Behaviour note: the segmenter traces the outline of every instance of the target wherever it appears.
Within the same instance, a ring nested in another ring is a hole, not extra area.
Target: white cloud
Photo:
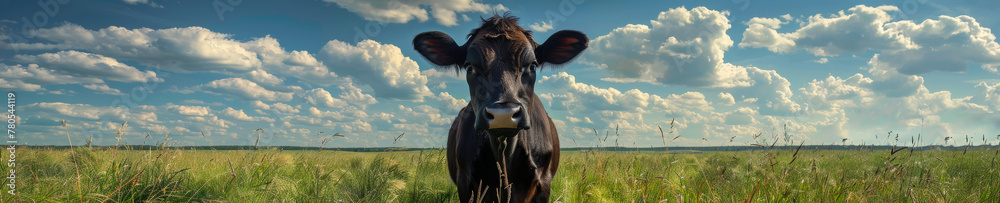
[[[341,91],[337,98],[334,98],[331,93],[322,88],[318,88],[306,91],[303,97],[309,103],[315,105],[328,107],[341,108],[350,105],[356,106],[362,109],[366,109],[370,105],[378,103],[378,101],[371,95],[363,93],[361,89],[356,87],[351,84],[347,84],[347,85],[339,87]]]
[[[434,17],[440,25],[451,26],[457,25],[457,13],[473,12],[477,12],[485,14],[492,11],[504,11],[508,9],[501,4],[493,5],[477,3],[472,0],[450,0],[440,1],[426,0],[404,1],[380,0],[371,1],[351,0],[324,0],[324,2],[331,2],[370,21],[386,22],[391,23],[405,23],[415,19],[421,22],[427,21],[430,17]]]
[[[294,114],[299,113],[299,110],[300,106],[296,105],[294,107],[288,104],[278,102],[273,104],[272,103],[271,107],[281,113],[290,114]]]
[[[81,84],[85,87],[105,94],[122,95],[120,91],[106,87],[105,79],[114,81],[127,82],[162,82],[163,78],[158,78],[156,73],[152,71],[141,71],[131,66],[121,63],[114,59],[100,55],[75,51],[61,51],[56,53],[47,53],[36,55],[17,55],[12,59],[17,62],[27,63],[27,65],[18,64],[14,65],[0,64],[3,70],[0,75],[0,87],[17,90],[34,91],[44,90],[43,85],[62,84]]]
[[[66,74],[81,77],[87,77],[102,78],[115,81],[126,82],[152,82],[163,81],[152,71],[141,71],[131,66],[119,62],[115,59],[96,54],[80,52],[71,50],[69,51],[62,51],[55,53],[46,53],[38,55],[16,55],[12,60],[22,63],[38,64],[39,66]]]
[[[728,106],[734,105],[735,104],[735,100],[731,93],[721,92],[718,95],[719,99],[723,100],[722,101],[720,104]]]
[[[530,25],[529,26],[531,30],[538,32],[546,32],[553,29],[554,28],[551,20],[549,21],[537,22]]]
[[[466,71],[455,69],[449,69],[451,68],[445,69],[434,68],[421,71],[421,75],[427,76],[428,81],[436,81],[451,82],[460,81],[464,82],[466,79]]]
[[[355,45],[350,45],[342,41],[332,40],[325,45],[320,52],[321,58],[331,71],[354,78],[354,81],[370,86],[374,91],[376,97],[404,100],[412,100],[419,101],[432,94],[427,86],[427,77],[422,75],[416,62],[403,55],[398,47],[390,44],[383,44],[370,40],[365,40]]]
[[[786,79],[773,70],[765,70],[754,67],[742,67],[738,68],[747,71],[748,76],[753,81],[750,86],[733,88],[732,93],[745,97],[753,97],[761,99],[755,102],[759,108],[760,113],[766,115],[782,115],[793,114],[800,110],[800,104],[792,100],[793,93],[790,88],[791,83]],[[726,66],[731,64],[722,64]]]
[[[822,80],[814,80],[805,85],[805,87],[799,89],[805,99],[805,103],[809,108],[816,109],[828,109],[832,107],[842,108],[857,107],[860,101],[856,101],[853,99],[868,97],[874,94],[870,87],[873,82],[872,78],[868,78],[859,73],[847,78],[843,79],[839,77],[829,76]]]
[[[411,108],[399,105],[395,112],[396,112],[397,118],[401,117],[407,120],[403,123],[421,123],[430,125],[443,126],[450,125],[454,119],[444,116],[440,110],[427,105],[421,105]]]
[[[378,103],[378,102],[372,95],[364,93],[362,91],[360,88],[356,87],[352,84],[347,84],[339,87],[342,92],[337,96],[349,103],[362,109],[366,109],[370,105]]]
[[[270,110],[270,106],[265,103],[262,102],[258,100],[251,102],[251,106],[252,106],[258,109],[263,110]]]
[[[754,117],[758,112],[748,107],[741,107],[733,111],[725,113],[725,123],[729,125],[753,125],[759,123]]]
[[[120,107],[96,107],[85,104],[72,104],[60,102],[42,102],[40,103],[29,104],[24,107],[27,108],[36,108],[54,111],[61,115],[78,118],[96,120],[104,117],[117,119],[120,121],[125,119],[125,109]],[[50,118],[54,120],[62,120],[62,118]]]
[[[447,92],[440,92],[439,94],[430,96],[433,101],[437,104],[438,108],[443,109],[449,114],[456,115],[460,110],[468,105],[468,101],[464,99],[457,99],[455,98]]]
[[[324,86],[348,84],[351,83],[350,78],[342,78],[328,68],[307,51],[299,51],[299,50],[288,52],[284,50],[276,39],[269,36],[266,36],[243,43],[242,46],[248,50],[257,54],[261,61],[264,70],[259,70],[259,73],[255,75],[256,70],[250,72],[250,78],[257,82],[268,84],[276,85],[282,82],[279,78],[270,76],[269,72],[278,73],[300,79],[315,84]]]
[[[250,105],[258,109],[256,112],[260,114],[269,115],[267,112],[260,110],[269,110],[281,114],[296,114],[300,112],[301,105],[292,106],[288,104],[277,102],[273,104],[267,104],[260,101],[253,101]]]
[[[785,15],[781,15],[780,17],[785,20],[788,21],[793,20],[791,19],[795,19],[789,14],[783,14]]]
[[[923,77],[912,75],[907,75],[899,73],[896,69],[888,68],[886,64],[880,61],[880,54],[876,54],[869,62],[870,69],[868,71],[874,80],[872,85],[872,89],[891,97],[901,97],[915,95],[919,89],[923,87]]]
[[[246,73],[247,79],[251,80],[260,85],[266,85],[270,87],[280,87],[284,80],[276,76],[261,69],[256,69]]]
[[[981,68],[989,72],[996,73],[1000,74],[1000,70],[998,70],[998,66],[996,65],[982,65]]]
[[[233,118],[238,120],[249,121],[263,121],[272,122],[275,120],[270,118],[264,117],[258,117],[248,116],[242,109],[238,110],[232,108],[232,107],[228,107],[222,111],[222,115],[225,115]]]
[[[288,101],[292,99],[293,93],[280,92],[268,90],[251,81],[240,78],[226,78],[213,81],[192,88],[210,93],[217,94],[224,94],[236,96],[248,101],[262,100],[267,101]]]
[[[778,33],[774,31],[780,27],[763,26],[759,23],[753,23],[744,33],[744,39],[739,46],[744,47],[766,47],[775,52],[783,53],[794,51],[798,48],[806,50],[818,56],[834,56],[846,53],[860,53],[870,48],[879,49],[893,49],[908,48],[916,46],[908,39],[880,26],[891,20],[891,16],[886,11],[898,11],[896,7],[889,6],[871,7],[860,5],[847,10],[849,14],[842,11],[829,17],[824,17],[818,14],[810,17],[805,25],[794,33]]]
[[[163,6],[149,0],[122,0],[125,2],[132,5],[145,4],[155,8],[163,8]]]
[[[308,103],[319,106],[332,107],[339,108],[343,107],[347,105],[347,103],[341,99],[335,98],[331,95],[331,93],[322,88],[316,88],[305,92],[304,97]]]
[[[89,30],[74,24],[65,24],[60,26],[34,30],[30,36],[42,40],[52,41],[52,44],[39,44],[36,48],[53,49],[67,49],[84,50],[116,59],[136,61],[142,64],[176,72],[205,72],[234,73],[245,72],[261,65],[260,61],[253,52],[248,51],[238,42],[230,38],[228,34],[217,33],[201,27],[195,27],[160,29],[141,28],[131,29],[113,26],[97,30]],[[18,43],[6,44],[5,48],[18,48],[25,49],[30,44]]]
[[[984,89],[982,96],[984,105],[972,102],[976,96],[955,99],[949,91],[930,92],[922,83],[923,78],[919,76],[903,75],[890,70],[880,69],[875,62],[873,66],[869,71],[873,75],[870,79],[859,73],[847,78],[830,76],[823,80],[813,80],[800,90],[805,100],[806,108],[795,118],[797,123],[813,129],[806,129],[800,132],[815,136],[819,133],[830,133],[845,138],[852,137],[861,140],[868,138],[857,135],[857,132],[884,132],[893,131],[906,136],[922,134],[927,143],[932,143],[952,134],[974,132],[984,124],[995,123],[1000,117],[991,116],[989,105],[989,87],[982,82],[975,87]],[[941,118],[948,115],[961,115],[977,119],[949,118]],[[962,120],[961,122],[949,121],[954,119]]]
[[[982,97],[982,101],[987,105],[993,105],[993,111],[1000,112],[1000,82],[997,82],[991,85],[986,82],[979,82],[975,87],[981,90]]]
[[[599,88],[592,85],[576,82],[575,76],[569,74],[565,72],[560,72],[550,76],[544,76],[536,82],[540,85],[546,85],[546,92],[551,92],[552,97],[562,97],[567,99],[556,105],[554,107],[568,110],[571,109],[585,108],[589,110],[617,110],[642,111],[639,109],[649,106],[650,102],[650,94],[642,92],[637,89],[622,92],[614,88]]]
[[[722,66],[724,53],[734,43],[726,33],[731,26],[727,17],[728,12],[710,10],[704,7],[698,7],[690,10],[680,7],[660,13],[656,20],[651,20],[649,25],[630,24],[616,29],[606,35],[597,37],[591,41],[590,46],[584,54],[584,62],[596,65],[611,72],[612,77],[606,80],[623,82],[632,81],[683,85],[699,87],[707,86],[730,87],[745,85],[748,79],[744,71],[733,69],[729,66]]]
[[[790,33],[776,33],[777,27],[757,26],[751,25],[745,32],[740,47],[765,47],[774,52],[783,53],[803,49],[817,56],[835,56],[847,53],[863,53],[868,50],[880,50],[879,59],[880,65],[887,69],[894,69],[905,75],[916,75],[933,71],[964,72],[969,64],[982,64],[984,68],[1000,64],[1000,47],[990,29],[983,27],[972,17],[963,15],[955,17],[941,15],[936,19],[928,19],[918,23],[908,20],[893,21],[890,12],[899,12],[899,8],[891,6],[870,7],[859,5],[826,18],[819,14],[812,16],[800,29]]]
[[[683,119],[700,119],[701,115],[715,110],[700,92],[688,92],[681,94],[671,94],[664,97],[634,89],[622,92],[614,88],[602,88],[576,81],[576,77],[563,72],[548,76],[544,76],[538,81],[537,86],[546,88],[537,90],[548,111],[553,115],[563,111],[568,112],[574,118],[567,118],[572,124],[569,129],[559,131],[577,135],[592,134],[592,128],[601,129],[613,129],[616,125],[622,129],[624,134],[650,134],[657,127],[643,118],[650,113],[670,117],[677,117]],[[629,143],[635,141],[635,136],[627,139]]]
[[[919,48],[887,50],[880,54],[879,60],[890,68],[898,69],[899,72],[908,75],[924,74],[931,71],[964,72],[969,64],[1000,65],[1000,44],[996,43],[996,38],[989,28],[982,27],[973,17],[963,15],[958,17],[940,16],[937,20],[929,19],[917,24],[910,21],[901,21],[884,24],[885,29],[898,30],[900,34],[910,39],[917,44]]]
[[[778,18],[764,18],[754,17],[748,22],[746,31],[743,31],[743,40],[740,44],[740,47],[768,47],[771,51],[781,53],[787,52],[793,46],[795,46],[795,42],[789,39],[789,34],[783,34],[776,32],[777,29],[781,28],[781,24],[787,23],[777,19]]]
[[[174,113],[187,116],[211,116],[210,108],[206,106],[197,106],[179,105],[168,103],[164,107]]]
[[[9,89],[31,91],[35,91],[44,90],[41,85],[56,84],[98,83],[104,83],[103,79],[92,77],[76,77],[49,69],[39,67],[36,63],[25,66],[19,64],[13,66],[0,63],[3,71],[0,74],[0,87]]]
[[[96,84],[87,84],[82,86],[86,88],[93,90],[100,94],[117,95],[125,95],[120,90],[109,87],[107,84],[100,84],[94,83]]]

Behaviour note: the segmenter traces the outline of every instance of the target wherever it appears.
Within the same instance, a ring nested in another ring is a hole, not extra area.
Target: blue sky
[[[318,146],[327,139],[326,147],[443,147],[451,121],[469,99],[465,78],[452,70],[434,67],[411,48],[412,37],[423,31],[444,31],[462,43],[467,33],[495,11],[512,13],[540,42],[559,29],[579,30],[591,37],[590,48],[569,65],[542,70],[536,89],[559,130],[563,147],[608,146],[593,136],[618,129],[620,146],[671,146],[746,145],[759,133],[783,143],[829,144],[896,143],[885,134],[899,135],[899,144],[919,135],[924,144],[944,144],[947,136],[964,143],[965,135],[977,142],[997,143],[1000,127],[1000,46],[990,28],[1000,27],[995,9],[1000,3],[985,1],[887,1],[777,2],[749,1],[605,2],[578,0],[552,1],[361,1],[339,0],[281,2],[244,0],[195,1],[141,0],[87,2],[56,0],[48,1],[0,1],[0,88],[17,94],[19,140],[28,144],[50,145],[81,144],[92,138],[100,145],[168,142],[177,145],[252,145],[260,135],[262,145]],[[681,137],[668,143],[661,138],[658,126],[670,137]]]

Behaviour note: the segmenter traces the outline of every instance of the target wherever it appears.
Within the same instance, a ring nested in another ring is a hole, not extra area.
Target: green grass
[[[264,150],[180,150],[176,149],[134,150],[78,147],[72,150],[33,148],[18,148],[17,196],[0,195],[1,202],[458,202],[455,189],[448,174],[444,152],[440,150],[393,152],[298,151]],[[564,151],[558,173],[553,182],[551,199],[566,202],[736,202],[748,200],[760,202],[996,202],[1000,197],[1000,171],[993,161],[997,147],[967,151],[936,150],[916,151],[903,150],[893,154],[886,150],[799,150],[763,150],[674,154],[661,152]],[[4,163],[0,170],[10,171]],[[0,156],[9,156],[5,150]]]

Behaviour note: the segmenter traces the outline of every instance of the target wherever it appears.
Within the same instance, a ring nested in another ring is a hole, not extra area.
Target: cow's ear
[[[541,62],[556,64],[562,64],[572,59],[588,47],[589,40],[586,35],[581,32],[573,30],[563,30],[553,34],[541,45],[535,50],[536,58]]]
[[[413,45],[416,51],[428,60],[433,63],[440,66],[447,66],[457,64],[464,63],[465,59],[465,50],[461,49],[450,36],[442,32],[436,31],[431,31],[418,34],[413,41]]]

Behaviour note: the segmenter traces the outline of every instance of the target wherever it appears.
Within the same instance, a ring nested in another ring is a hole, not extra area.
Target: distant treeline
[[[692,153],[714,151],[739,151],[762,150],[794,150],[800,147],[796,145],[766,146],[749,146],[713,146],[691,147],[584,147],[562,148],[563,151],[667,151],[679,153]],[[997,146],[990,145],[968,146],[947,146],[935,145],[914,147],[879,145],[803,145],[800,149],[815,150],[898,150],[902,149],[913,150],[977,150],[983,148],[996,148]],[[287,146],[269,146],[265,147],[243,146],[182,146],[164,147],[152,145],[120,145],[118,146],[94,146],[91,148],[106,149],[142,150],[173,149],[200,150],[252,150],[269,149],[292,150],[321,150],[319,147]],[[361,152],[411,151],[424,150],[441,150],[444,148],[417,148],[395,147],[355,148],[340,148],[324,147],[322,150]],[[64,145],[55,145],[29,146],[19,145],[18,148],[61,149],[68,149],[70,146]],[[72,146],[73,147],[88,147],[86,146]]]

